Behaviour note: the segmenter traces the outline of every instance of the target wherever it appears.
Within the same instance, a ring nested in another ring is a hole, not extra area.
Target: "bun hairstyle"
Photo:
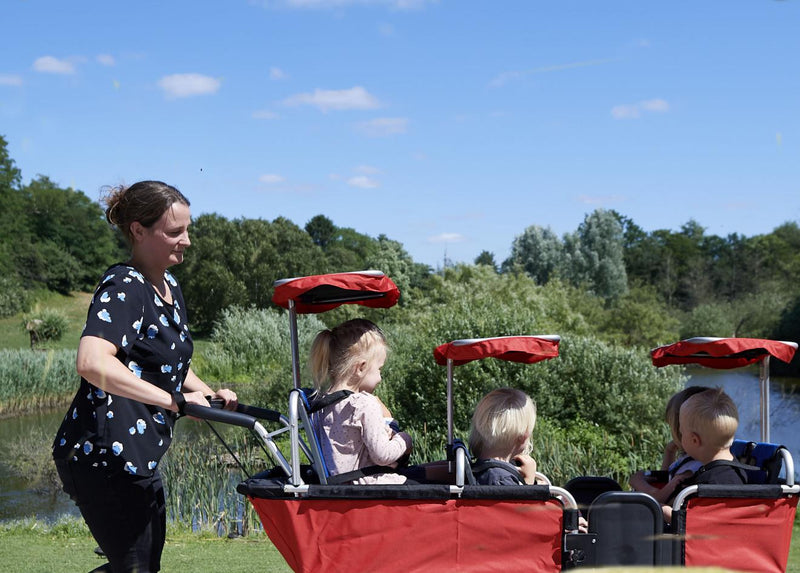
[[[379,348],[386,347],[385,336],[378,326],[366,319],[353,319],[343,323],[332,329],[320,331],[315,338],[311,347],[309,359],[309,365],[316,390],[326,391],[333,382],[346,378],[360,361],[372,359]]]
[[[189,206],[191,202],[176,188],[160,181],[140,181],[128,187],[122,186],[105,188],[103,201],[107,207],[105,212],[107,221],[121,230],[129,244],[133,243],[130,225],[134,222],[138,222],[144,227],[149,228],[176,202]]]

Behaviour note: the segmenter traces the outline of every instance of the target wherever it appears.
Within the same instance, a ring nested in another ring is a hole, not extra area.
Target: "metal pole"
[[[294,388],[300,388],[300,370],[299,361],[298,338],[297,315],[294,301],[291,298],[288,302],[290,334],[290,340],[292,359],[292,375]]]
[[[453,378],[453,360],[448,358],[447,365],[447,387],[446,391],[447,407],[447,437],[448,445],[453,445],[453,398],[452,394]]]
[[[770,443],[770,415],[769,378],[769,366],[770,356],[768,355],[760,362],[760,390],[761,394],[760,407],[761,441]]]

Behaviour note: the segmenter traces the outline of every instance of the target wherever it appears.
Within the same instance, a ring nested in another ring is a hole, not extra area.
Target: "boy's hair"
[[[669,426],[674,436],[681,437],[680,428],[680,409],[682,405],[689,397],[709,389],[708,387],[700,386],[689,386],[673,395],[669,400],[666,406],[665,413],[665,421]]]
[[[353,319],[343,323],[332,329],[320,331],[313,341],[309,357],[309,365],[315,388],[325,391],[331,383],[347,376],[361,360],[371,361],[380,347],[386,348],[386,341],[383,333],[378,326],[366,319]]]
[[[714,447],[721,449],[730,447],[738,426],[738,410],[732,399],[720,388],[715,388],[698,393],[687,399],[680,408],[680,412],[683,413],[684,431],[689,431],[697,433],[703,441]]]
[[[507,452],[511,455],[518,446],[518,440],[520,436],[531,437],[536,421],[536,406],[532,399],[522,391],[511,388],[500,388],[490,392],[480,401],[475,410],[472,419],[469,441],[469,446],[472,453],[478,457],[486,450]],[[524,452],[529,454],[531,447],[529,439]]]

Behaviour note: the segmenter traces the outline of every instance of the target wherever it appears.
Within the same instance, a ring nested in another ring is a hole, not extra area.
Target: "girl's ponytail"
[[[324,391],[328,383],[330,368],[330,364],[332,333],[332,330],[323,330],[318,333],[313,342],[310,350],[309,361],[309,365],[313,382],[316,389]]]

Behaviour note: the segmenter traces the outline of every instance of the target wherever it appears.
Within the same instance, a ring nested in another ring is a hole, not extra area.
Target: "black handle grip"
[[[192,417],[214,421],[251,429],[253,429],[258,420],[253,416],[236,412],[232,412],[227,410],[187,403],[184,409],[185,414]]]
[[[281,413],[277,411],[254,406],[242,404],[239,404],[237,408],[237,412],[249,415],[259,419],[277,423],[281,423]]]

